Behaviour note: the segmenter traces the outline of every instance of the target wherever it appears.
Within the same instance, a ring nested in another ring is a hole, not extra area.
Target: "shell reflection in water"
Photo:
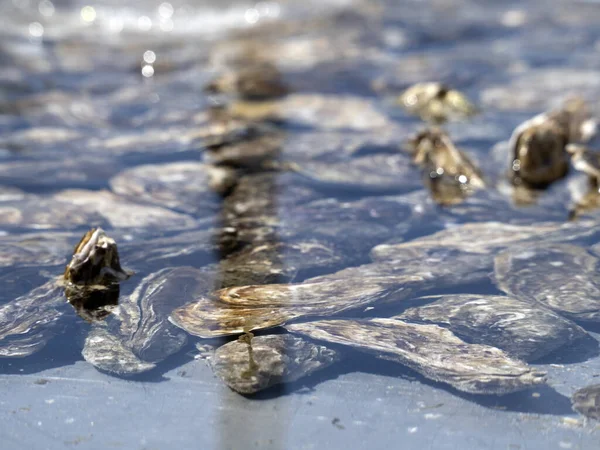
[[[232,341],[218,348],[209,358],[209,363],[217,376],[233,390],[242,394],[253,394],[278,384],[292,382],[325,368],[339,360],[340,356],[337,352],[324,346],[314,344],[302,338],[284,334],[261,336],[254,337],[251,333],[243,334],[238,340]]]

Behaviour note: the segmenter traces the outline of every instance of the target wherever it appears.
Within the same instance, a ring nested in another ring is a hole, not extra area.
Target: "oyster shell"
[[[73,285],[91,285],[104,284],[127,279],[132,273],[126,272],[121,266],[117,247],[115,241],[107,235],[100,227],[87,232],[76,246],[74,250],[72,259],[67,266],[63,276],[66,283]]]
[[[450,205],[459,203],[475,189],[483,189],[485,185],[482,174],[468,156],[456,148],[446,133],[436,128],[430,128],[419,133],[410,142],[413,161],[423,169],[423,175],[426,185],[431,192],[433,199],[438,203],[444,205]]]
[[[441,83],[435,82],[418,83],[410,87],[401,94],[398,101],[408,113],[419,116],[422,120],[436,122],[443,122],[448,120],[465,118],[473,115],[477,112],[477,108],[468,100],[464,94]]]
[[[450,331],[435,325],[412,324],[399,319],[371,319],[369,320],[328,320],[286,325],[286,329],[294,333],[302,334],[321,341],[351,346],[359,350],[375,354],[379,358],[394,361],[407,366],[434,381],[446,383],[461,391],[477,394],[503,394],[528,389],[544,382],[544,374],[536,371],[522,362],[511,358],[501,350],[489,346],[477,344],[468,344],[457,337]]]
[[[531,188],[545,188],[551,183],[565,176],[568,171],[568,155],[566,151],[567,144],[590,138],[590,122],[585,103],[579,99],[574,99],[566,102],[562,108],[546,113],[541,114],[521,124],[514,130],[509,143],[511,158],[510,178],[515,185],[524,185]]]
[[[574,320],[600,322],[600,287],[594,279],[600,260],[590,254],[583,248],[572,245],[547,244],[512,247],[498,254],[495,259],[495,280],[499,287],[508,294],[524,301],[538,303]]]
[[[596,384],[578,390],[572,395],[571,399],[574,410],[589,418],[600,420],[600,384]]]
[[[228,343],[218,348],[210,358],[209,363],[216,375],[220,378],[233,390],[242,394],[253,394],[278,384],[292,382],[325,368],[336,362],[340,359],[338,352],[321,345],[314,344],[302,338],[285,334],[261,336],[254,337],[251,333],[243,335],[237,340]]]
[[[399,276],[392,278],[375,278],[352,280],[327,280],[324,276],[315,282],[307,281],[301,284],[276,284],[260,286],[243,286],[223,289],[202,297],[193,302],[174,310],[169,318],[172,323],[193,335],[205,338],[238,334],[277,326],[296,318],[307,316],[326,316],[366,306],[379,302],[402,301],[412,294],[412,285],[419,282],[420,278]]]
[[[513,357],[527,361],[533,361],[589,335],[582,328],[551,311],[533,304],[509,297],[493,295],[455,294],[436,297],[422,297],[417,300],[435,300],[426,305],[408,309],[396,317],[406,320],[439,325],[447,328],[459,337],[469,342],[497,347]]]

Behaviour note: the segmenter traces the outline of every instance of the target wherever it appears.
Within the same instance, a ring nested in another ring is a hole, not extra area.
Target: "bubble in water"
[[[121,32],[123,30],[124,26],[123,20],[119,17],[111,17],[109,21],[108,26],[109,30],[113,33],[117,34]]]
[[[173,14],[174,10],[173,6],[169,3],[165,2],[160,4],[158,10],[159,14],[162,18],[169,19]]]
[[[151,65],[148,64],[143,66],[141,72],[144,77],[149,78],[153,76],[154,74],[154,69],[152,65]]]
[[[88,23],[93,23],[96,18],[96,13],[95,9],[91,6],[86,6],[81,9],[81,16],[82,20]]]
[[[48,0],[42,0],[38,6],[39,13],[46,17],[50,17],[54,14],[55,10],[55,8],[52,2]]]
[[[147,16],[142,16],[138,18],[138,26],[140,30],[144,31],[148,31],[152,28],[152,23],[151,19]]]
[[[160,22],[160,27],[162,31],[169,32],[173,30],[174,28],[174,23],[170,18]]]
[[[147,50],[143,55],[143,59],[146,63],[151,64],[153,64],[156,60],[156,53],[151,50]]]
[[[38,22],[31,22],[29,26],[29,32],[31,36],[38,38],[43,36],[44,30],[43,25]]]
[[[249,8],[245,13],[245,20],[250,24],[255,24],[259,19],[260,14],[257,9],[253,8]]]

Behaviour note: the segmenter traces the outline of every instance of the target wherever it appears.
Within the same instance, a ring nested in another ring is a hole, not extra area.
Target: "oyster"
[[[101,228],[89,230],[82,238],[75,248],[70,262],[67,266],[63,275],[65,282],[69,285],[92,285],[103,284],[125,280],[131,276],[131,272],[126,272],[121,266],[116,244],[114,240],[106,235]]]
[[[519,125],[514,131],[510,139],[509,148],[511,155],[511,161],[510,178],[515,185],[524,185],[530,188],[544,188],[553,182],[565,176],[568,171],[568,155],[565,147],[570,143],[590,139],[590,122],[585,104],[581,99],[574,99],[569,101],[560,109],[541,114]]]
[[[600,420],[600,384],[596,384],[578,390],[573,394],[571,398],[574,410],[582,414],[587,417],[598,420]]]
[[[423,169],[423,175],[426,185],[431,192],[433,199],[438,203],[444,205],[450,205],[459,203],[471,192],[475,189],[480,189],[486,187],[482,174],[468,156],[456,148],[446,133],[436,128],[430,128],[419,133],[409,143],[413,157],[413,161]]]
[[[415,84],[402,93],[397,101],[411,114],[420,116],[421,120],[436,122],[442,122],[452,119],[459,119],[471,116],[477,112],[477,108],[468,100],[464,94],[441,83],[435,82],[425,82]]]
[[[399,319],[371,319],[369,320],[331,320],[285,325],[289,331],[327,342],[348,345],[362,351],[373,353],[380,358],[397,362],[407,366],[434,381],[446,383],[461,391],[478,394],[503,394],[528,389],[544,382],[544,374],[536,371],[519,360],[512,359],[503,351],[493,347],[477,344],[468,344],[457,337],[450,331],[435,325],[412,324]]]
[[[439,325],[447,328],[462,339],[472,343],[488,345],[501,349],[513,357],[527,361],[536,360],[562,347],[588,336],[582,328],[547,309],[538,306],[534,304],[509,297],[492,295],[455,294],[430,297],[422,297],[416,300],[435,300],[429,304],[408,309],[396,317],[405,320]]]
[[[498,254],[495,259],[495,279],[500,289],[512,296],[531,303],[538,303],[566,317],[576,320],[600,322],[600,287],[596,281],[595,276],[600,260],[581,247],[563,244],[547,244],[512,247]]]
[[[317,345],[299,337],[285,334],[261,336],[254,337],[250,332],[243,335],[237,340],[228,343],[218,348],[210,357],[209,362],[216,375],[220,378],[233,390],[242,394],[252,394],[278,384],[292,382],[325,368],[336,362],[340,359],[338,352],[321,345]]]

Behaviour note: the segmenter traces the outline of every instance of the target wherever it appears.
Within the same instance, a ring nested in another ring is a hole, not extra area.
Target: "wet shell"
[[[457,337],[450,331],[435,325],[412,324],[398,319],[373,319],[369,320],[332,320],[286,325],[289,331],[327,342],[346,345],[407,366],[432,380],[449,384],[456,389],[466,392],[478,394],[503,394],[527,389],[544,382],[544,375],[534,370],[521,361],[512,359],[505,353],[497,348],[476,344],[468,344]]]

